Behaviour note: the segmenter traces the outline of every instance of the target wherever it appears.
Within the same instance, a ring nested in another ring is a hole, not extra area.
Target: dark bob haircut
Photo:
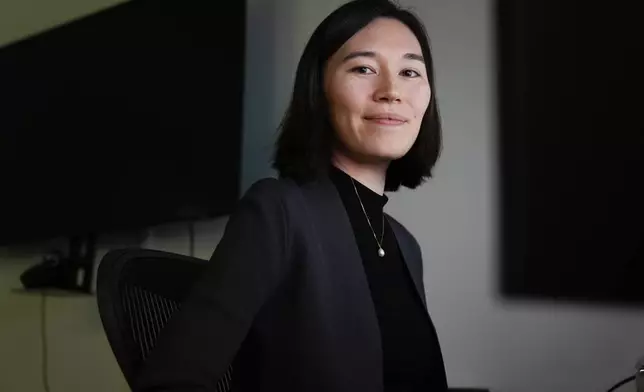
[[[385,191],[397,191],[401,185],[413,189],[429,178],[440,153],[441,145],[441,123],[435,94],[433,64],[428,37],[423,25],[416,16],[387,0],[354,0],[342,6],[329,15],[315,30],[305,48],[298,64],[291,101],[280,126],[280,133],[277,139],[273,165],[281,177],[289,177],[301,183],[325,175],[330,166],[335,139],[324,89],[324,71],[327,60],[347,41],[376,18],[393,18],[403,23],[413,32],[421,46],[432,95],[415,142],[407,154],[391,162],[386,174]]]

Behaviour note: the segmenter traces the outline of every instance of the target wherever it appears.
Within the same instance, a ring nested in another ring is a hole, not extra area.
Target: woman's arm
[[[253,186],[242,199],[236,212],[231,216],[221,241],[217,247],[204,274],[194,286],[186,301],[164,328],[156,346],[145,363],[136,384],[135,391],[211,391],[233,360],[251,325],[254,317],[264,302],[286,276],[290,258],[288,254],[289,242],[281,185],[276,179],[261,180]]]

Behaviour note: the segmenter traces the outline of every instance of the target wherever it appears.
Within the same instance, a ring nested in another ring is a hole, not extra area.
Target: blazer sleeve
[[[198,279],[180,310],[171,318],[159,337],[157,344],[144,364],[134,387],[134,391],[201,391],[212,390],[232,362],[252,323],[261,306],[287,275],[289,259],[288,250],[289,244],[286,215],[279,180],[266,179],[255,183],[243,197],[236,211],[230,218],[223,235],[203,275]]]

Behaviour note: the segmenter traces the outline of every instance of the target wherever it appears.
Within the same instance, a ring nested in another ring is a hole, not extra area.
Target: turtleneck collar
[[[359,201],[361,201],[370,216],[376,214],[381,214],[385,205],[389,200],[386,195],[381,195],[373,191],[358,181],[353,178],[342,170],[332,165],[329,171],[330,178],[337,188],[343,198],[357,198],[355,194],[357,189],[359,197]]]

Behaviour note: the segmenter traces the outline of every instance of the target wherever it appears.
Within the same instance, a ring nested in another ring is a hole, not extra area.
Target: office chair
[[[132,388],[139,369],[149,353],[154,347],[158,336],[174,311],[178,309],[191,286],[208,261],[191,257],[166,252],[143,249],[121,249],[109,251],[102,259],[97,274],[97,297],[99,312],[109,343],[128,384]],[[231,365],[217,385],[217,392],[227,392],[231,389],[233,370]],[[490,392],[486,389],[459,388],[450,388],[448,392]]]
[[[200,273],[207,261],[191,257],[166,252],[143,249],[122,249],[109,251],[102,259],[98,269],[96,290],[99,313],[109,343],[129,386],[133,388],[135,378],[142,364],[155,345],[158,336],[172,315],[180,306],[192,283]],[[217,384],[217,392],[226,392],[230,390],[232,379],[232,365]]]

